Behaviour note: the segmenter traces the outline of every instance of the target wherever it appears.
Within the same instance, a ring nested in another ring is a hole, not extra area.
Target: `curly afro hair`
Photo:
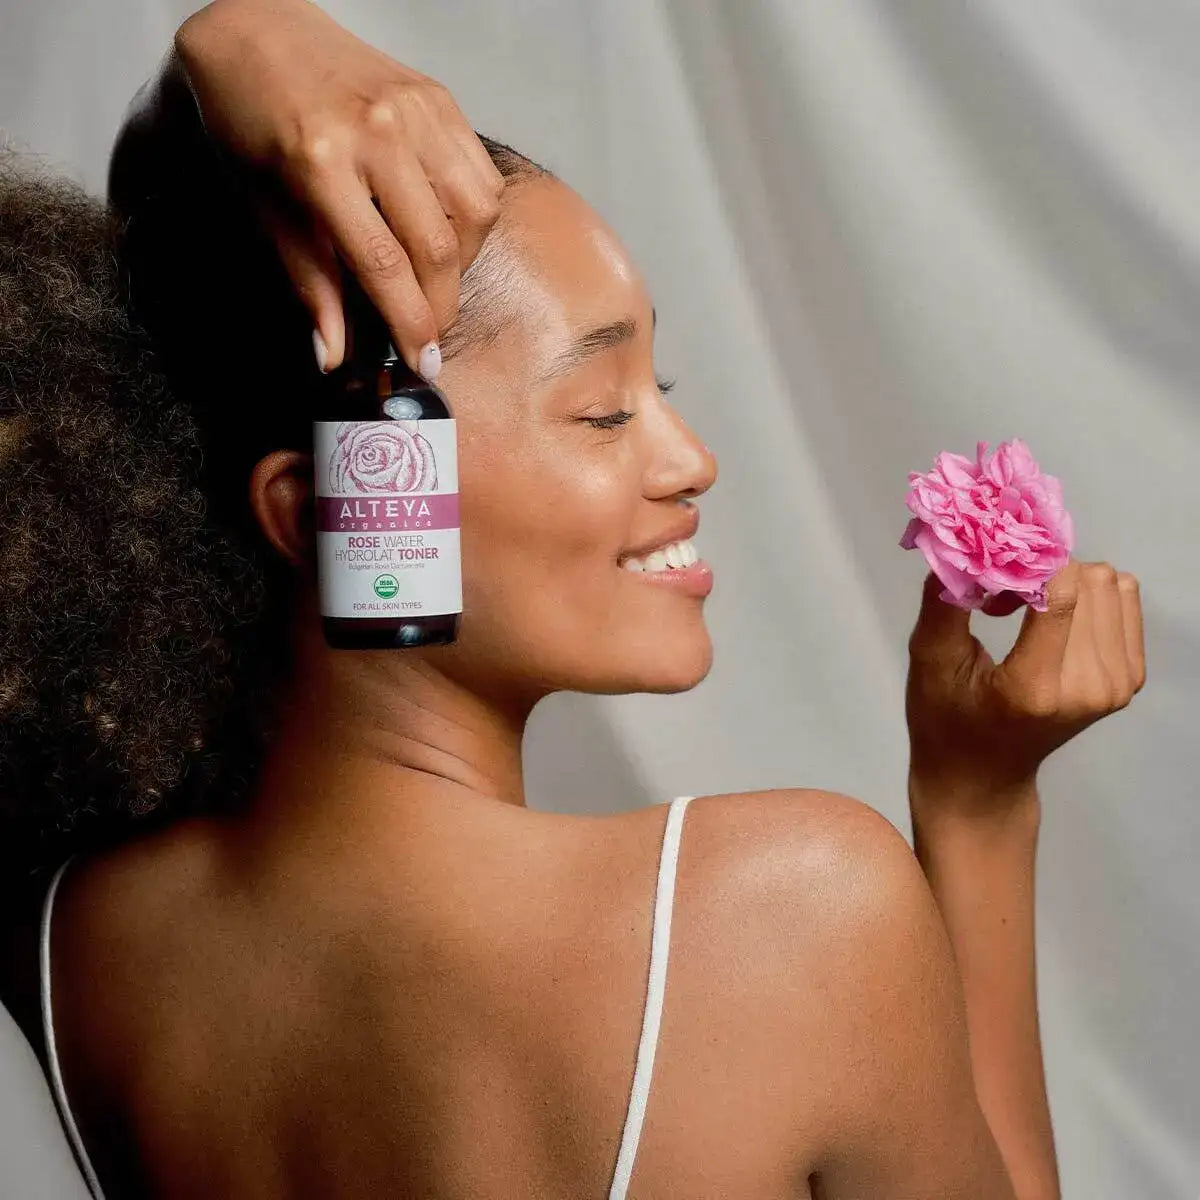
[[[110,209],[10,151],[0,151],[0,873],[17,887],[73,854],[189,814],[234,810],[246,798],[271,730],[274,700],[289,672],[292,570],[261,535],[245,497],[249,469],[265,453],[282,446],[310,450],[312,411],[326,385],[311,354],[311,326],[254,214],[244,185],[208,142],[187,86],[168,72],[139,94],[118,139],[109,173]],[[465,276],[458,333],[489,324],[489,296],[504,273],[486,252]],[[510,148],[484,138],[490,156],[506,178],[550,174]]]
[[[195,415],[171,391],[145,333],[133,323],[122,300],[116,223],[100,203],[6,150],[0,153],[0,814],[5,872],[43,869],[62,855],[126,833],[152,816],[212,808],[214,795],[235,801],[250,778],[268,688],[287,661],[272,603],[272,578],[286,572],[262,542],[213,526],[202,480],[201,438]]]

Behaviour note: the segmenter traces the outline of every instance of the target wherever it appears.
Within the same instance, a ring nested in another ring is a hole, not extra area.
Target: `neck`
[[[536,698],[489,696],[456,680],[451,669],[456,657],[449,648],[357,652],[328,649],[316,619],[297,635],[296,669],[279,702],[279,715],[248,814],[253,824],[276,830],[327,826],[341,842],[380,836],[417,818],[479,804],[525,805],[521,750],[525,727]]]

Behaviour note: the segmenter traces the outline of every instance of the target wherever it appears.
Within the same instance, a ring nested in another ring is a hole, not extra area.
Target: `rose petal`
[[[963,456],[943,451],[937,458],[937,466],[947,483],[952,487],[970,488],[976,481],[976,477],[973,471],[973,464]]]
[[[1009,590],[1036,608],[1044,601],[1046,583],[1067,562],[1074,545],[1074,527],[1063,504],[1061,484],[1057,478],[1043,473],[1025,442],[1015,438],[990,452],[986,441],[976,442],[976,462],[948,451],[941,451],[929,473],[909,472],[905,504],[912,516],[899,543],[905,549],[919,549],[947,588],[942,598],[961,607],[978,607],[986,596]]]

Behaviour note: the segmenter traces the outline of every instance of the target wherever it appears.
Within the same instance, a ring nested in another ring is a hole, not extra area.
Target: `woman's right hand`
[[[460,275],[473,260],[498,215],[503,180],[473,130],[444,86],[398,63],[349,33],[307,0],[216,0],[184,22],[175,39],[176,58],[185,72],[210,137],[249,166],[282,183],[274,203],[265,199],[267,222],[294,285],[312,316],[326,370],[340,364],[345,350],[339,258],[352,270],[387,322],[407,363],[428,378],[440,365],[439,336],[457,315]]]
[[[920,613],[909,642],[910,662],[906,693],[906,711],[911,747],[910,777],[924,797],[940,797],[936,804],[964,804],[974,813],[995,810],[1030,792],[1039,765],[1050,753],[1100,718],[1127,706],[1144,685],[1146,670],[1142,613],[1138,580],[1104,562],[1081,563],[1073,558],[1048,584],[1048,609],[1043,614],[1028,608],[1015,645],[998,665],[969,630],[970,613],[940,600],[941,582],[932,571],[926,578]],[[1017,605],[990,602],[984,610],[995,616],[1014,611]]]

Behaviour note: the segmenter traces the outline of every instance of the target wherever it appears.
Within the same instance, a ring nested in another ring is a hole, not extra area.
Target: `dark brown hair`
[[[272,700],[289,669],[288,614],[292,572],[261,537],[245,499],[248,470],[270,448],[311,446],[311,404],[323,381],[312,360],[309,322],[248,206],[245,185],[204,139],[192,108],[184,136],[177,118],[165,119],[161,92],[150,106],[143,95],[117,143],[110,180],[111,209],[8,151],[0,158],[0,871],[28,877],[66,856],[179,816],[236,807],[250,789],[271,723]],[[464,280],[463,325],[469,329],[489,290],[487,250]],[[490,154],[506,177],[542,172],[510,147],[484,139]]]

